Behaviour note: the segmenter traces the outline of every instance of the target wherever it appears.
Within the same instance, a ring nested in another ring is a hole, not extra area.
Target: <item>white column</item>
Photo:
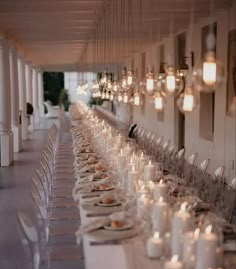
[[[27,114],[26,95],[26,85],[25,66],[25,60],[21,55],[18,59],[18,70],[19,88],[19,105],[21,113],[21,121],[22,139],[24,140],[28,139],[28,123]]]
[[[36,68],[33,68],[33,100],[34,116],[34,126],[37,126],[39,123],[39,105],[38,105],[39,103],[38,98],[39,94],[38,87],[38,75],[37,71],[38,72]]]
[[[0,37],[0,158],[1,166],[9,166],[13,160],[13,148],[12,143],[13,136],[11,130],[11,102],[10,85],[9,62],[9,49],[8,42],[4,39]]]
[[[43,75],[41,71],[39,71],[38,74],[38,83],[39,93],[38,97],[39,113],[40,117],[44,117],[44,96],[43,81]]]
[[[27,103],[31,103],[29,104],[33,105],[33,96],[32,73],[32,66],[30,62],[26,62],[25,68],[26,76],[26,97]],[[32,132],[34,129],[34,120],[33,115],[29,115],[31,116],[28,116],[28,122],[29,120],[28,126],[28,130],[29,128]]]
[[[28,103],[32,104],[33,99],[32,98],[32,68],[30,62],[27,62],[25,67],[26,69],[26,99]]]
[[[17,52],[15,48],[16,47],[11,46],[10,49],[10,53],[9,57],[10,61],[10,82],[11,102],[11,128],[13,135],[13,151],[15,152],[19,152],[21,148],[21,129],[19,121],[19,94],[18,79],[17,58]]]

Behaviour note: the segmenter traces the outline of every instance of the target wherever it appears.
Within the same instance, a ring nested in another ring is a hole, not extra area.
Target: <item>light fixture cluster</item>
[[[224,79],[223,64],[217,60],[214,52],[208,51],[204,59],[192,69],[190,70],[184,60],[177,70],[172,65],[160,64],[159,72],[156,80],[155,78],[153,69],[151,68],[147,71],[145,80],[138,83],[132,70],[126,71],[126,67],[122,70],[120,80],[113,80],[108,77],[106,71],[102,75],[100,81],[94,81],[92,89],[93,89],[93,98],[100,98],[104,100],[116,101],[125,104],[131,104],[137,107],[143,105],[143,95],[146,94],[153,97],[154,108],[158,111],[163,111],[166,103],[167,96],[175,96],[177,105],[182,113],[188,113],[193,111],[198,105],[198,92],[212,92],[219,88]],[[191,52],[192,65],[194,55]]]

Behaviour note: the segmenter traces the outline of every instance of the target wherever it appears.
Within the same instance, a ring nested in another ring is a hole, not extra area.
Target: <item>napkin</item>
[[[108,225],[110,221],[109,218],[106,217],[106,218],[97,219],[87,224],[80,227],[75,233],[76,237],[76,241],[78,245],[80,245],[82,237],[82,235],[83,235],[92,231],[97,230],[105,226],[106,225]]]

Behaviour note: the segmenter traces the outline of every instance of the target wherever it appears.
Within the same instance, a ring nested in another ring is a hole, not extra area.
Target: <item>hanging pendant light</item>
[[[119,90],[117,97],[117,101],[119,102],[122,102],[123,98],[122,94]]]
[[[104,101],[106,97],[106,96],[105,92],[104,91],[101,93],[101,97]]]
[[[165,91],[169,94],[173,95],[177,95],[182,91],[184,87],[183,78],[175,73],[175,70],[173,66],[168,66],[166,71],[166,75],[163,78],[163,82],[165,86]]]
[[[99,89],[98,90],[96,96],[97,98],[101,98],[102,95]]]
[[[127,85],[130,86],[133,84],[133,73],[130,69],[130,71],[128,71],[127,76]]]
[[[112,84],[110,79],[109,78],[107,85],[107,87],[110,91],[112,88]]]
[[[182,113],[187,113],[191,112],[197,107],[198,103],[198,98],[194,90],[191,86],[187,86],[184,91],[184,92],[180,94],[176,102],[177,105],[179,109]]]
[[[154,76],[153,71],[151,71],[147,73],[146,76],[146,93],[149,95],[153,95],[154,91],[155,93],[154,82]]]
[[[213,92],[218,89],[221,85],[224,79],[224,72],[223,65],[220,61],[216,60],[215,53],[214,51],[208,51],[205,56],[204,60],[202,61],[197,65],[196,66],[193,71],[193,79],[194,85],[197,90],[201,92],[209,92],[207,93]]]
[[[109,100],[110,98],[110,94],[108,90],[107,90],[105,94],[105,99]]]
[[[110,95],[110,101],[113,101],[114,99],[114,93],[111,92]]]
[[[128,103],[129,99],[128,93],[126,92],[124,92],[123,97],[123,103],[126,104]]]
[[[154,96],[154,106],[155,110],[159,111],[163,111],[164,109],[165,104],[166,100],[164,92],[163,92],[159,90],[157,90]]]
[[[133,105],[137,107],[142,105],[143,103],[141,95],[138,91],[136,91],[133,96],[132,101]]]
[[[113,92],[115,92],[115,94],[118,90],[118,84],[116,80],[115,80],[113,84]]]

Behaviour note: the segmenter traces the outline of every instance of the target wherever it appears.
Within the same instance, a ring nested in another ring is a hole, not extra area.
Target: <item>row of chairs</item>
[[[213,174],[208,173],[209,163],[210,165],[210,159],[203,160],[199,165],[196,165],[197,153],[193,153],[189,157],[185,158],[185,149],[183,148],[178,151],[176,146],[171,144],[169,140],[165,142],[163,137],[157,137],[157,135],[138,126],[134,130],[132,138],[139,144],[141,148],[149,154],[155,157],[156,161],[163,163],[164,170],[181,178],[187,186],[191,187],[197,191],[199,197],[204,201],[208,203],[215,208],[216,212],[231,222],[236,222],[236,193],[234,184],[230,184],[230,182],[235,182],[236,178],[228,179],[225,176],[225,170],[224,166],[221,166],[216,169]]]
[[[75,184],[75,177],[73,167],[72,140],[63,142],[64,133],[63,124],[67,124],[63,110],[60,115],[60,129],[54,123],[48,132],[47,141],[42,153],[42,157],[39,166],[35,171],[32,177],[32,184],[31,193],[35,218],[23,212],[18,212],[17,216],[21,233],[22,242],[25,247],[28,260],[29,268],[37,269],[42,268],[76,268],[83,268],[83,257],[81,248],[76,245],[75,231],[77,230],[80,223],[79,212],[72,197],[72,190]]]

